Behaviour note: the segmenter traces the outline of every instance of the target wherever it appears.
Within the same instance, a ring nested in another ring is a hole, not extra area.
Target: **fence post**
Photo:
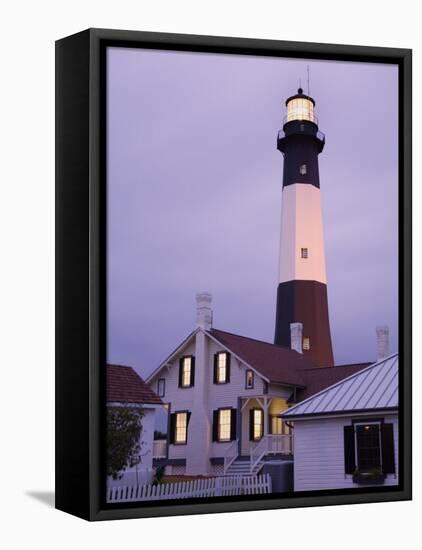
[[[218,477],[216,478],[215,479],[215,496],[222,496],[222,486],[221,479],[223,478]]]

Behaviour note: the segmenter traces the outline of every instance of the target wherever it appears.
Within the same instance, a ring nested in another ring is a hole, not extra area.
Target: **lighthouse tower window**
[[[304,259],[308,259],[308,248],[301,248],[301,258]]]
[[[310,350],[310,339],[308,337],[304,337],[306,338],[303,338],[303,350]]]
[[[306,175],[307,173],[307,166],[306,164],[302,164],[301,166],[300,164],[299,171],[301,175]]]

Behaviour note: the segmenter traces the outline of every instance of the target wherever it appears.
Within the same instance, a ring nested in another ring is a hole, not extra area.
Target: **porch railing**
[[[279,454],[293,454],[293,438],[291,434],[285,434],[283,435],[267,435],[268,441],[268,453]]]
[[[292,437],[291,435],[267,435],[263,437],[255,447],[251,448],[250,455],[250,473],[253,474],[259,465],[264,456],[270,454],[290,454],[293,452]]]
[[[167,440],[163,439],[164,440],[154,440],[153,443],[153,458],[166,458],[167,446]]]
[[[227,471],[231,464],[235,461],[238,456],[238,440],[234,440],[228,447],[224,456],[224,473],[225,475]]]

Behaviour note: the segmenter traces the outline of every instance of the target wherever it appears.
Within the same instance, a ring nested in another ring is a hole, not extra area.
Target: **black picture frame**
[[[56,508],[88,520],[100,520],[270,509],[373,502],[411,499],[412,470],[411,453],[412,410],[411,393],[411,248],[412,51],[404,49],[174,34],[98,29],[89,29],[56,42]],[[290,494],[288,498],[277,495],[260,495],[238,498],[187,500],[176,503],[157,502],[146,505],[113,505],[105,503],[104,442],[105,403],[104,376],[106,334],[105,205],[105,50],[110,45],[167,50],[367,62],[397,64],[399,71],[399,304],[400,406],[399,423],[400,445],[400,484],[395,488],[354,489]]]

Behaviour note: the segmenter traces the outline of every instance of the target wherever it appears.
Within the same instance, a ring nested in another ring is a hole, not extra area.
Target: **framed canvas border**
[[[412,470],[411,449],[412,416],[411,383],[411,184],[412,50],[388,48],[174,34],[98,29],[89,29],[56,42],[56,508],[89,520],[99,520],[209,513],[406,500],[411,499]],[[134,47],[166,50],[397,64],[399,69],[399,353],[400,360],[399,379],[400,412],[399,417],[399,487],[302,492],[285,495],[256,495],[249,497],[226,497],[222,499],[190,499],[176,504],[159,502],[146,505],[106,505],[105,497],[105,394],[104,366],[106,361],[106,53],[108,46]]]

